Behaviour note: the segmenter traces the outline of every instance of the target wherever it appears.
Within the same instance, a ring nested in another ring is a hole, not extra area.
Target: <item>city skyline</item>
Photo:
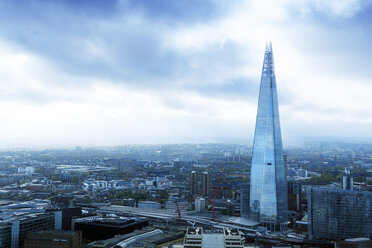
[[[278,88],[281,105],[281,118],[286,121],[281,130],[286,137],[284,141],[317,137],[365,138],[372,141],[372,107],[369,103],[369,93],[372,89],[369,57],[371,38],[371,1],[346,0],[321,2],[316,0],[252,1],[166,1],[67,1],[50,3],[43,1],[22,1],[17,3],[5,0],[0,3],[0,107],[2,111],[0,135],[0,146],[37,146],[76,145],[89,146],[152,143],[201,143],[251,140],[254,128],[261,54],[265,41],[272,41],[275,46],[276,58],[280,72],[277,76],[281,83]]]

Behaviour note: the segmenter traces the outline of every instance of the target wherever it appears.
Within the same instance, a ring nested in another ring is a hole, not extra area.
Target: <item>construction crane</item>
[[[200,192],[189,201],[188,202],[188,203],[181,208],[179,207],[177,199],[175,199],[176,210],[178,214],[178,217],[177,222],[179,226],[182,216],[181,211],[182,211],[186,208],[193,202],[195,201],[195,199],[202,195],[208,189],[204,188],[200,190]],[[209,198],[212,210],[212,219],[214,222],[215,218],[215,214],[214,205],[216,199],[217,193],[217,189],[220,184],[219,184],[221,177],[222,171],[223,173],[222,166],[219,172],[218,177],[216,182],[215,187],[213,194],[213,199]]]
[[[181,219],[181,211],[182,211],[186,208],[193,202],[195,202],[193,201],[204,193],[206,189],[202,189],[199,193],[199,194],[195,196],[185,205],[180,209],[178,204],[177,199],[175,199],[175,203],[178,215],[178,219],[177,222],[179,226]]]
[[[221,167],[217,180],[214,191],[213,199],[209,198],[210,204],[211,204],[212,214],[212,220],[215,221],[215,212],[214,205],[216,198],[217,194],[217,190],[221,177],[222,171],[222,167]]]

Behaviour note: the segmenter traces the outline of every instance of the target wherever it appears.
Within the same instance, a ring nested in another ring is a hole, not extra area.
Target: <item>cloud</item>
[[[371,29],[365,18],[370,11],[370,1],[333,1],[304,0],[264,1],[136,1],[117,1],[54,1],[22,1],[18,5],[11,1],[1,1],[0,9],[0,107],[3,111],[1,138],[10,139],[22,136],[41,143],[59,142],[69,144],[115,144],[148,142],[211,141],[223,138],[242,138],[248,141],[253,134],[260,77],[265,41],[273,41],[283,133],[283,137],[303,136],[304,132],[320,136],[329,135],[370,136],[372,121],[369,117],[371,112],[368,93],[371,89],[370,53]]]

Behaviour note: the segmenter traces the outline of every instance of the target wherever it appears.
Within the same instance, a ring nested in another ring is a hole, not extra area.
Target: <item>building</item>
[[[195,210],[200,212],[204,212],[206,208],[207,204],[207,202],[205,198],[203,197],[199,197],[195,199]]]
[[[301,202],[302,198],[301,199],[302,187],[301,182],[293,180],[291,180],[287,182],[288,188],[288,209],[294,211],[295,211],[301,214],[302,210]]]
[[[191,171],[190,178],[190,190],[191,194],[197,194],[198,192],[198,172],[196,171]]]
[[[309,233],[312,237],[328,239],[343,239],[363,237],[372,237],[372,192],[366,191],[345,190],[323,187],[310,187],[307,189],[308,207],[308,215]]]
[[[240,212],[241,217],[247,217],[249,213],[249,197],[250,185],[247,183],[243,184],[241,184],[240,193],[240,206],[241,214]]]
[[[165,208],[168,209],[174,210],[174,212],[178,211],[178,208],[181,212],[184,211],[192,210],[192,204],[185,200],[181,200],[176,198],[171,197],[165,204]]]
[[[35,168],[30,166],[26,166],[28,167],[19,167],[18,169],[18,173],[27,174],[34,174],[35,172]]]
[[[94,241],[95,240],[101,240],[111,238],[118,234],[126,234],[132,232],[137,229],[144,228],[142,227],[148,226],[148,219],[144,218],[127,218],[116,216],[107,217],[99,216],[94,216],[90,217],[80,218],[74,220],[74,230],[79,230],[83,232],[83,238]]]
[[[5,248],[14,248],[23,247],[24,240],[27,233],[33,232],[41,230],[51,230],[60,229],[62,220],[61,219],[62,215],[60,211],[56,212],[51,212],[43,213],[39,212],[35,213],[27,213],[17,212],[2,212],[0,218],[0,247]]]
[[[61,224],[61,228],[58,229],[69,231],[70,230],[72,230],[72,219],[75,218],[81,218],[82,216],[82,210],[80,206],[78,207],[71,208],[55,209],[48,209],[45,211],[50,212],[57,212],[61,214],[62,223]]]
[[[204,229],[200,227],[188,227],[184,240],[183,247],[186,248],[201,248],[205,247],[222,248],[243,248],[244,238],[240,235],[238,230],[234,228],[212,229]]]
[[[210,193],[210,176],[208,172],[206,171],[204,171],[201,175],[201,186],[200,193],[201,191],[203,195],[209,195]]]
[[[250,214],[253,218],[262,222],[266,222],[273,223],[274,225],[287,223],[288,219],[287,189],[281,133],[278,104],[278,100],[273,60],[272,45],[266,46],[263,66],[262,71],[256,123],[253,147],[250,183]]]
[[[368,248],[372,247],[372,240],[368,238],[354,238],[352,239],[348,239],[340,241],[340,248]]]
[[[159,202],[149,201],[141,201],[139,202],[138,203],[138,208],[142,208],[155,209],[161,209],[161,204]]]
[[[342,177],[342,186],[344,190],[353,190],[353,171],[352,167],[348,167],[347,169],[346,167]]]
[[[26,238],[24,242],[24,248],[82,248],[82,231],[62,231],[44,230],[40,231],[28,233]]]
[[[117,235],[113,238],[105,240],[101,240],[92,242],[85,246],[85,248],[110,248],[115,247],[119,248],[126,247],[131,247],[135,248],[144,247],[148,248],[153,247],[172,247],[168,244],[178,243],[182,242],[185,235],[183,231],[173,232],[175,231],[167,231],[150,227],[147,227],[140,230],[136,230],[131,233],[123,235]]]

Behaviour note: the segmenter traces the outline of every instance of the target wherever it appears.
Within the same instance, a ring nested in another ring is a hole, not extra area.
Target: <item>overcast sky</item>
[[[356,0],[261,0],[257,1],[207,0],[86,0],[52,1],[38,0],[22,1],[0,0],[0,146],[29,145],[116,145],[132,143],[216,142],[240,140],[251,144],[254,130],[261,70],[266,40],[273,42],[283,142],[298,137],[361,137],[372,138],[372,29],[372,1]]]

